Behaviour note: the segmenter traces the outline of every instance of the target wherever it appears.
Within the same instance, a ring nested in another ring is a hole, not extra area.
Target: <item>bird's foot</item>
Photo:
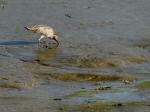
[[[41,43],[41,40],[38,44],[39,48],[49,48],[49,44],[48,46],[47,42],[43,41]]]
[[[43,48],[48,48],[48,45],[43,45]]]

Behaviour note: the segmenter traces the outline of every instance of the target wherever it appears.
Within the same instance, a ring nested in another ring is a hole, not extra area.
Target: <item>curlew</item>
[[[40,45],[40,43],[41,39],[46,38],[52,39],[57,42],[57,48],[59,44],[58,37],[55,33],[53,28],[49,26],[45,25],[33,25],[35,26],[31,26],[23,27],[26,29],[34,33],[38,33],[42,35],[41,36],[38,40]]]

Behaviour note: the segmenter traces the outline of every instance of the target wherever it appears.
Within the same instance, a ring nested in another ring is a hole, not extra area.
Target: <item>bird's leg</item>
[[[49,47],[49,43],[46,39],[43,44],[44,44],[43,47],[48,48]],[[49,37],[44,37],[47,38]]]
[[[44,35],[40,35],[42,36],[39,38],[39,42],[40,44],[40,40],[46,37]]]
[[[41,35],[40,39],[39,37],[38,45],[40,48],[40,46],[41,41],[40,43],[41,39],[45,38],[45,36],[43,35]]]
[[[44,44],[46,44],[46,48],[50,47],[49,46],[49,41],[45,41],[47,42]]]

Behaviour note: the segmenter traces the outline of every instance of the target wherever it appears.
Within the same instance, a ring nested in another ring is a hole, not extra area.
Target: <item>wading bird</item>
[[[57,48],[59,44],[58,37],[55,33],[52,27],[45,25],[33,25],[35,26],[31,26],[23,27],[26,29],[33,32],[33,33],[37,33],[41,34],[41,37],[39,39],[39,45],[41,40],[41,39],[46,38],[52,39],[56,41],[57,43]]]

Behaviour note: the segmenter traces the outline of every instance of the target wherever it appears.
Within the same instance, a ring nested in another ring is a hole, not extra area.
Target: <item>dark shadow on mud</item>
[[[12,41],[0,42],[0,45],[25,45],[38,44],[38,42],[34,41],[30,41],[18,40],[14,40],[16,41]]]

